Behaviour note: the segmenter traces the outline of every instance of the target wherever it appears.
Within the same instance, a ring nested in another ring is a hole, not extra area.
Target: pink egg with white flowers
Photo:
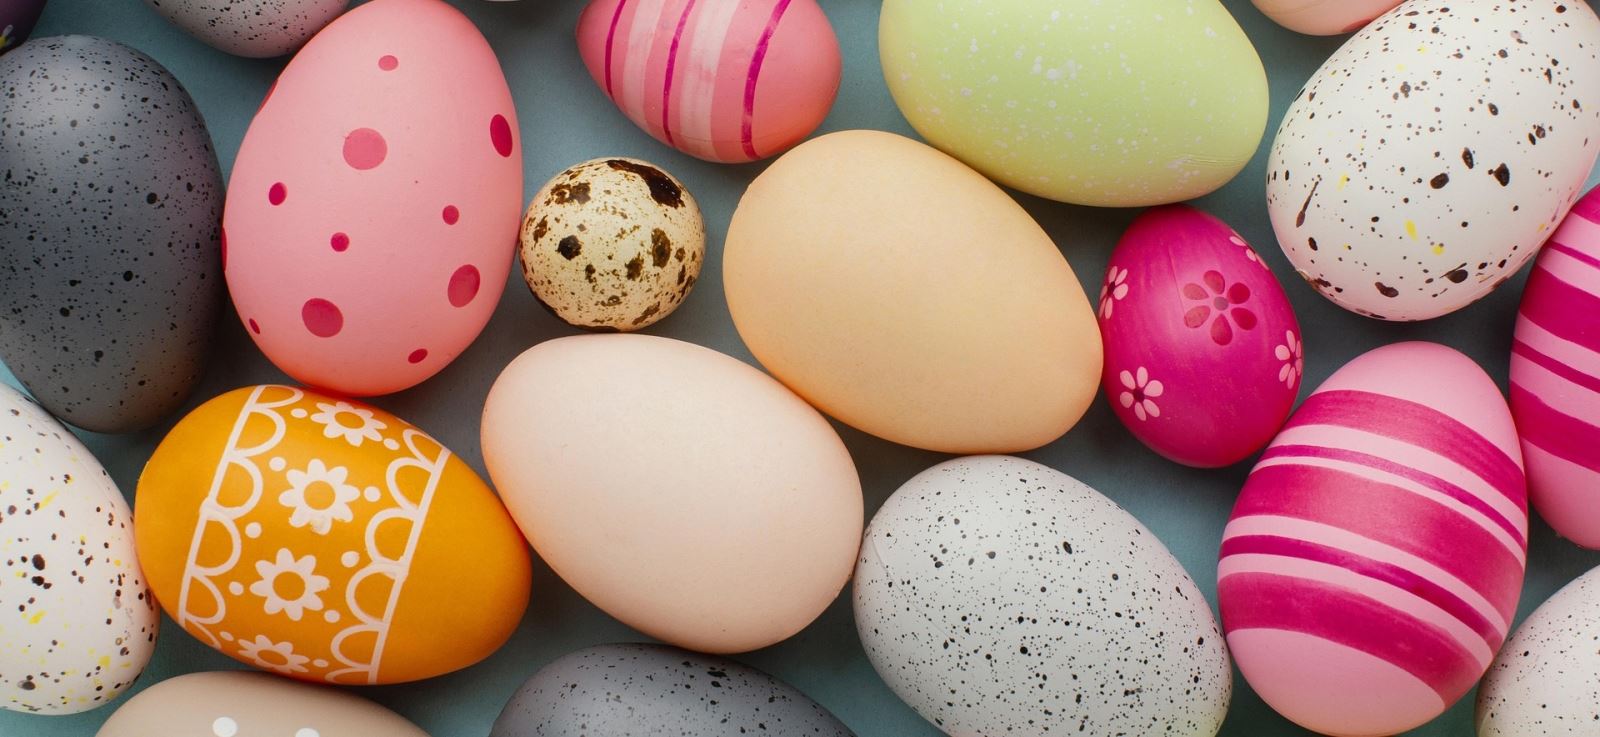
[[[1140,441],[1172,461],[1196,467],[1221,467],[1241,461],[1266,444],[1288,416],[1298,392],[1304,365],[1302,336],[1293,310],[1269,267],[1249,245],[1225,223],[1191,206],[1174,205],[1150,209],[1132,223],[1113,251],[1099,297],[1098,318],[1104,344],[1103,389],[1116,415]]]
[[[1511,414],[1497,386],[1470,357],[1435,343],[1405,342],[1370,350],[1338,370],[1310,395],[1268,447],[1246,481],[1223,533],[1218,570],[1219,607],[1230,651],[1247,681],[1272,708],[1303,727],[1330,735],[1394,735],[1434,719],[1472,688],[1491,663],[1514,617],[1525,570],[1528,520],[1522,458]]]
[[[283,70],[247,131],[232,170],[223,222],[223,263],[228,286],[241,321],[267,358],[297,381],[346,395],[376,395],[402,390],[429,378],[457,357],[483,329],[500,298],[512,261],[520,223],[523,180],[516,112],[497,58],[472,21],[441,0],[374,0],[341,16],[311,39]]]

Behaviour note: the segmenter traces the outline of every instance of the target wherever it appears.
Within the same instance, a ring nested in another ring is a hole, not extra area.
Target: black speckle
[[[1509,184],[1511,177],[1510,171],[1507,164],[1503,163],[1491,172],[1494,177],[1503,187]]]
[[[557,252],[567,260],[571,260],[581,253],[582,244],[576,236],[572,235],[568,235],[560,240],[557,247]]]

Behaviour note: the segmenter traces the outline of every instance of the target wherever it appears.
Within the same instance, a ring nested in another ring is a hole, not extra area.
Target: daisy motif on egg
[[[1160,380],[1153,380],[1145,367],[1141,366],[1135,372],[1121,371],[1119,377],[1124,389],[1120,395],[1120,403],[1125,408],[1131,407],[1140,421],[1144,421],[1151,417],[1160,417],[1160,410],[1153,398],[1162,396],[1165,388]]]
[[[290,525],[296,528],[309,526],[316,534],[327,535],[335,521],[350,522],[355,517],[349,503],[361,496],[361,491],[346,482],[348,469],[340,467],[327,468],[321,459],[312,459],[305,470],[290,470],[285,474],[292,487],[279,495],[278,503],[291,509]]]
[[[1273,354],[1278,360],[1283,362],[1278,374],[1278,380],[1285,383],[1288,388],[1293,389],[1303,372],[1304,359],[1302,343],[1293,331],[1286,331],[1285,343],[1277,345]]]
[[[1099,314],[1102,319],[1110,319],[1114,310],[1115,302],[1124,299],[1127,295],[1130,288],[1127,282],[1129,274],[1128,268],[1120,268],[1113,266],[1108,272],[1099,297]]]
[[[1242,249],[1244,254],[1248,260],[1258,264],[1264,269],[1270,271],[1270,267],[1248,244],[1240,235],[1235,232],[1230,234],[1229,238],[1229,242]]]
[[[1255,313],[1242,306],[1250,300],[1251,292],[1248,285],[1236,280],[1231,286],[1220,272],[1211,270],[1205,272],[1202,278],[1203,285],[1191,282],[1183,287],[1182,292],[1185,299],[1201,302],[1184,313],[1184,324],[1191,328],[1199,328],[1211,319],[1210,336],[1218,346],[1227,346],[1233,339],[1233,324],[1244,330],[1252,330],[1258,323]]]
[[[305,665],[310,659],[306,656],[295,653],[291,642],[275,642],[262,635],[257,635],[251,641],[239,640],[238,654],[240,658],[259,667],[286,675],[308,671]]]
[[[353,447],[360,447],[365,440],[378,441],[382,439],[380,431],[387,427],[386,423],[375,418],[373,412],[369,409],[355,407],[343,401],[338,401],[331,403],[316,402],[318,412],[310,415],[310,420],[323,426],[323,436],[330,439],[342,438]]]
[[[320,611],[324,605],[319,594],[330,587],[329,578],[315,574],[316,557],[310,554],[297,559],[288,549],[278,549],[274,562],[258,561],[254,565],[260,579],[250,585],[249,592],[263,598],[265,612],[270,615],[282,613],[294,621],[300,621],[305,611]],[[279,592],[284,591],[298,592],[293,596],[286,596]],[[279,579],[290,579],[286,586],[280,586]]]

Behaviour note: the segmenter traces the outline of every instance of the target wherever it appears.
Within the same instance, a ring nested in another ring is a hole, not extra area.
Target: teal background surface
[[[450,0],[475,20],[500,56],[521,119],[527,196],[564,167],[596,156],[623,155],[652,160],[680,177],[701,203],[709,233],[704,278],[681,309],[646,332],[697,342],[754,363],[731,323],[721,287],[721,240],[739,196],[764,163],[732,166],[703,163],[658,144],[624,118],[590,80],[577,54],[572,32],[583,0],[527,0],[511,3]],[[1389,324],[1362,318],[1326,302],[1298,279],[1276,246],[1265,209],[1264,169],[1272,132],[1300,86],[1343,39],[1304,37],[1274,25],[1244,0],[1224,0],[1257,47],[1270,77],[1272,117],[1255,159],[1229,186],[1195,203],[1229,222],[1257,248],[1283,283],[1304,328],[1307,362],[1301,397],[1343,363],[1372,347],[1417,338],[1449,344],[1475,358],[1504,387],[1516,305],[1526,273],[1472,307],[1423,324]],[[1209,472],[1169,464],[1142,446],[1116,421],[1102,396],[1081,423],[1063,438],[1026,456],[1078,477],[1114,499],[1159,534],[1215,605],[1215,556],[1227,515],[1251,463]],[[537,668],[570,651],[594,644],[645,639],[584,601],[541,563],[536,562],[533,600],[520,628],[503,649],[475,667],[420,683],[358,690],[415,721],[436,737],[484,737],[506,699]],[[285,60],[245,60],[213,50],[169,24],[139,0],[51,0],[34,35],[91,34],[119,40],[156,58],[184,84],[204,114],[226,175],[254,110]],[[577,333],[538,306],[514,270],[505,295],[482,337],[452,365],[417,388],[371,401],[431,432],[483,474],[477,425],[484,398],[502,366],[540,340]],[[939,735],[879,681],[857,642],[847,590],[813,625],[784,643],[737,658],[788,681],[833,711],[862,737]],[[820,0],[844,48],[844,83],[823,131],[866,128],[914,134],[893,104],[881,75],[876,48],[878,4],[869,0]],[[1081,208],[1019,195],[1021,203],[1051,234],[1091,296],[1096,294],[1110,250],[1137,211]],[[902,482],[946,456],[895,445],[837,425],[861,472],[869,515]],[[189,407],[242,384],[287,381],[253,346],[228,305],[211,364]],[[1600,563],[1600,552],[1585,551],[1556,536],[1536,518],[1520,614],[1524,616],[1563,584]],[[165,621],[155,658],[135,689],[184,672],[242,667]],[[130,499],[143,463],[177,416],[152,430],[118,437],[80,433]],[[1221,735],[1261,737],[1307,734],[1272,712],[1236,674],[1233,706]],[[45,717],[0,711],[0,737],[89,737],[116,705],[78,716]],[[1410,734],[1460,737],[1473,733],[1470,695],[1438,720]],[[0,365],[0,380],[15,381]]]

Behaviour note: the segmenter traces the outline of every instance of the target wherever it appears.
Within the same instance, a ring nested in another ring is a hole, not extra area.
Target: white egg
[[[1600,732],[1600,567],[1569,583],[1534,611],[1506,643],[1480,686],[1477,707],[1478,737],[1592,737]]]

